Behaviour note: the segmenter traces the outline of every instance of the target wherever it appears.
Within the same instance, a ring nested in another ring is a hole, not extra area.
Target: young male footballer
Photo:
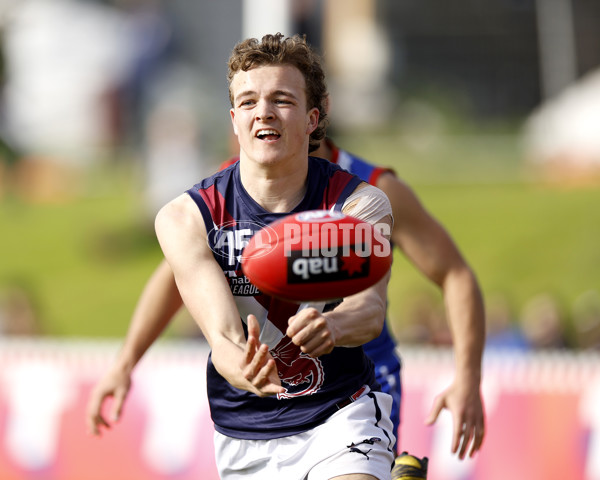
[[[156,219],[157,235],[168,263],[160,267],[154,277],[173,271],[179,293],[212,348],[207,375],[209,402],[216,430],[215,443],[218,469],[222,478],[265,477],[366,479],[390,477],[395,433],[390,421],[391,397],[381,391],[373,373],[373,365],[360,346],[376,339],[384,326],[387,277],[365,291],[345,299],[341,304],[307,308],[265,296],[234,296],[227,280],[241,274],[240,266],[209,243],[211,229],[228,224],[263,225],[292,212],[315,209],[334,209],[377,224],[393,225],[392,238],[419,268],[443,288],[455,342],[457,374],[454,383],[436,399],[430,419],[432,423],[444,407],[452,412],[455,429],[451,448],[461,456],[479,450],[483,439],[484,418],[479,389],[484,330],[480,293],[475,279],[444,230],[426,214],[410,190],[389,173],[382,174],[376,184],[388,188],[396,219],[393,224],[391,205],[384,194],[334,164],[308,155],[324,137],[326,89],[319,59],[302,38],[268,34],[260,42],[252,38],[236,45],[229,62],[231,118],[240,146],[240,161],[201,182],[163,208]],[[165,325],[131,328],[128,337],[145,338],[121,365],[113,369],[97,387],[90,402],[88,418],[92,432],[109,425],[100,412],[104,397],[116,395],[118,412],[127,393],[131,370]],[[168,291],[155,301],[166,312],[172,314],[180,305]]]

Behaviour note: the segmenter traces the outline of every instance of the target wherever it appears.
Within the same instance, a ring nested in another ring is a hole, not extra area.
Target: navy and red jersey
[[[244,277],[240,264],[241,252],[253,234],[266,225],[290,213],[316,209],[341,210],[345,200],[361,182],[360,178],[332,163],[315,157],[309,157],[306,197],[291,212],[281,213],[268,212],[252,199],[241,183],[238,161],[196,185],[187,192],[198,206],[206,226],[209,244],[228,282],[238,308],[244,330],[247,315],[251,313],[257,317],[261,327],[260,342],[267,344],[277,366],[280,379],[286,392],[275,397],[261,398],[252,393],[232,387],[216,370],[210,357],[207,366],[207,390],[212,419],[218,432],[231,437],[246,439],[260,439],[277,438],[295,434],[314,428],[335,412],[341,402],[345,401],[366,384],[373,390],[380,390],[375,378],[373,363],[365,354],[362,347],[337,347],[329,354],[314,358],[304,354],[285,334],[289,318],[302,308],[309,306],[325,311],[332,306],[324,303],[299,305],[262,294]]]
[[[395,174],[393,170],[388,168],[376,166],[357,156],[339,148],[329,139],[325,139],[332,153],[331,162],[338,165],[349,172],[357,176],[364,181],[372,185],[377,186],[377,181],[382,174],[387,173]],[[395,350],[395,342],[390,334],[386,318],[386,321],[381,333],[378,337],[363,345],[364,350],[371,359],[377,364],[387,361],[391,355]],[[234,164],[240,159],[236,156],[231,158],[222,164],[220,168],[222,169]]]

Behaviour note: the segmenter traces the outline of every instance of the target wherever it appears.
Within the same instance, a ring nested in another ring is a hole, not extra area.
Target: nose
[[[271,103],[267,101],[263,100],[258,103],[255,110],[256,120],[269,120],[274,118],[274,114]]]

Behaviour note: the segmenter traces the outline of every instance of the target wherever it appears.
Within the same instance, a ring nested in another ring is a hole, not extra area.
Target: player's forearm
[[[463,377],[467,380],[479,382],[481,377],[481,367],[485,338],[485,316],[482,295],[476,279],[471,270],[466,267],[449,272],[444,282],[443,287],[447,314],[453,338],[457,376]]]
[[[223,338],[211,345],[211,359],[215,368],[223,378],[224,378],[233,386],[240,389],[248,390],[248,382],[244,379],[240,368],[243,358],[243,349],[239,346]]]
[[[151,317],[139,317],[138,321],[134,321],[131,325],[124,343],[119,355],[118,360],[122,367],[131,371],[150,347],[158,338],[164,330],[168,324],[172,315],[166,313],[164,316],[158,315]]]
[[[218,339],[213,339],[213,343],[211,346],[211,357],[214,367],[225,380],[234,387],[239,389],[256,393],[256,391],[251,382],[244,376],[245,352],[243,346],[226,338],[222,337]]]
[[[237,308],[232,300],[230,291],[223,276],[219,275],[211,281],[207,283],[197,290],[189,287],[191,282],[181,281],[182,295],[188,310],[201,330],[210,347],[212,363],[221,376],[237,388],[249,390],[248,383],[242,375],[240,366],[243,362],[246,340]],[[210,269],[215,267],[212,263],[199,270],[203,271],[203,276],[208,278]]]
[[[381,333],[384,323],[386,308],[386,293],[389,276],[389,272],[385,277],[372,287],[365,291],[347,298],[337,307],[333,310],[324,314],[332,323],[335,329],[335,345],[351,347],[362,345],[374,339]]]
[[[169,266],[164,261],[151,277],[146,285],[133,314],[126,338],[118,358],[118,362],[124,370],[132,370],[144,354],[163,332],[175,314],[183,304],[175,283]]]

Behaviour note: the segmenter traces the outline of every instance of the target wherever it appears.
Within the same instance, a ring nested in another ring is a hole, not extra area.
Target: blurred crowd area
[[[498,293],[487,295],[485,301],[487,329],[486,349],[511,351],[554,350],[571,349],[600,351],[600,292],[595,288],[582,293],[571,305],[564,304],[555,294],[543,293],[533,296],[520,308],[513,307],[508,295]],[[415,300],[407,317],[407,322],[394,330],[400,344],[447,346],[452,345],[452,339],[441,300],[426,293],[424,293]]]
[[[0,0],[0,202],[16,198],[35,203],[63,201],[89,194],[89,177],[99,172],[135,171],[134,186],[144,198],[144,215],[151,220],[158,209],[195,180],[212,173],[235,149],[227,114],[226,61],[234,44],[244,37],[261,35],[274,29],[286,34],[303,33],[324,56],[332,102],[331,129],[335,132],[393,131],[389,125],[398,125],[418,144],[425,130],[437,136],[453,133],[440,127],[439,118],[450,111],[480,126],[509,123],[522,142],[522,164],[533,167],[540,180],[575,186],[598,186],[600,179],[600,3],[587,0],[491,0],[482,4],[465,0],[444,4],[432,0],[413,2],[385,0]],[[521,311],[514,311],[508,298],[498,295],[487,300],[489,345],[516,348],[597,348],[600,344],[600,293],[592,287],[567,307],[549,293],[532,298]],[[445,344],[451,341],[438,300],[422,296],[398,333],[401,342]],[[0,297],[0,333],[36,334],[35,307],[26,292],[16,287],[2,290]]]
[[[226,85],[226,60],[234,44],[242,38],[279,30],[286,34],[303,33],[324,57],[331,97],[331,131],[363,131],[387,129],[396,124],[416,144],[429,134],[442,136],[452,129],[439,120],[450,112],[478,125],[512,122],[523,141],[523,161],[538,168],[538,173],[559,182],[598,182],[600,158],[600,69],[600,3],[587,0],[490,0],[485,7],[463,0],[444,5],[434,1],[400,2],[389,0],[229,0],[225,2],[175,0],[1,0],[0,5],[1,86],[0,147],[2,190],[14,188],[40,200],[78,192],[81,171],[102,164],[132,163],[140,168],[150,215],[179,189],[182,181],[209,173],[232,151]]]
[[[570,305],[563,304],[555,295],[544,293],[531,297],[519,310],[512,305],[507,295],[497,293],[486,296],[485,302],[486,316],[486,349],[522,352],[541,350],[563,350],[600,351],[600,291],[595,288],[584,292]],[[409,311],[401,321],[391,318],[390,327],[400,346],[409,345],[448,347],[452,345],[452,339],[441,298],[424,291],[411,300]],[[23,289],[15,287],[0,289],[0,336],[38,336],[46,333],[40,324],[35,304]],[[204,341],[201,332],[185,308],[176,315],[168,333],[171,338],[186,338]]]

